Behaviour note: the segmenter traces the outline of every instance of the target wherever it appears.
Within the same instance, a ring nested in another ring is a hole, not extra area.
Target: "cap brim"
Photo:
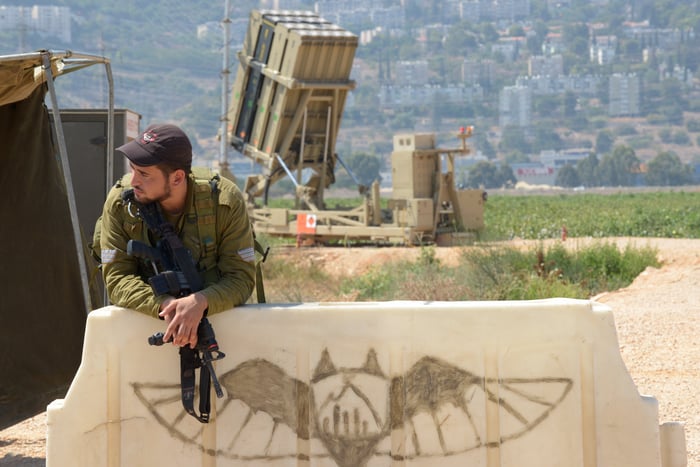
[[[137,140],[133,140],[115,149],[122,153],[133,163],[140,166],[150,166],[155,165],[161,162],[160,160],[147,151],[139,144]]]

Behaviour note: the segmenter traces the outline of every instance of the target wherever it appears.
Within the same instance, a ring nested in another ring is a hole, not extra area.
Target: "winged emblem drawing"
[[[374,349],[369,349],[363,366],[355,368],[339,368],[334,365],[328,350],[324,350],[309,383],[291,377],[279,366],[265,359],[249,359],[219,377],[226,396],[216,411],[217,422],[236,427],[230,440],[210,455],[247,462],[286,459],[330,458],[339,467],[365,467],[373,456],[386,456],[394,460],[452,456],[485,447],[492,447],[523,436],[545,420],[569,394],[573,385],[572,379],[561,377],[486,379],[435,357],[423,356],[401,376],[389,377],[381,369]],[[182,441],[199,446],[200,427],[193,428],[180,406],[180,387],[175,384],[132,383],[136,396],[166,430]],[[481,421],[489,405],[495,406],[506,420],[502,425],[499,440],[487,440]],[[398,445],[391,434],[401,432]]]

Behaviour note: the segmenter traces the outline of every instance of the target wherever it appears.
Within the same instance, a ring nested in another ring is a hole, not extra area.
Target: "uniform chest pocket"
[[[123,223],[123,229],[131,239],[139,240],[144,241],[143,223],[137,220],[131,221],[126,219]]]
[[[199,248],[197,259],[198,263],[198,269],[201,271],[208,271],[216,266],[216,245],[213,239],[209,237],[205,237],[200,245],[199,238],[197,241]]]

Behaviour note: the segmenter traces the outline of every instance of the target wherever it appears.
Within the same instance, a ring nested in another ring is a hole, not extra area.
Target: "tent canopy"
[[[0,269],[0,313],[3,325],[0,331],[1,350],[0,365],[0,429],[43,411],[49,402],[64,395],[80,363],[86,315],[91,308],[91,300],[86,282],[87,264],[77,219],[60,118],[56,119],[52,128],[45,100],[48,91],[51,97],[53,114],[59,114],[53,81],[57,76],[98,63],[108,64],[107,59],[65,52],[40,51],[35,53],[0,57],[0,211],[4,219],[0,224],[0,257],[4,266]]]
[[[54,79],[61,75],[99,63],[110,63],[105,58],[71,52],[38,51],[33,53],[13,55],[0,56],[0,106],[6,105],[26,99],[37,88],[47,82],[47,73],[44,67],[46,59],[50,63],[51,75]]]
[[[46,75],[42,67],[42,56],[39,54],[31,54],[27,55],[20,55],[0,57],[0,106],[2,106],[27,99],[36,88],[46,82]],[[51,61],[52,72],[55,77],[60,74],[59,68],[60,60],[54,57]]]

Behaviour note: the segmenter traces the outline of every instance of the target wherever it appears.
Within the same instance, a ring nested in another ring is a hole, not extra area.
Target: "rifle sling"
[[[172,224],[163,218],[156,203],[148,203],[150,204],[140,206],[140,210],[142,218],[150,230],[161,237],[167,244],[173,255],[175,261],[177,265],[184,274],[192,292],[196,292],[203,289],[203,282],[189,253],[176,233]]]
[[[210,383],[211,375],[206,365],[202,365],[198,350],[185,345],[179,348],[181,368],[181,396],[184,409],[192,416],[202,423],[208,423],[211,409],[210,400]],[[189,252],[182,243],[171,223],[163,218],[156,203],[150,203],[146,205],[139,205],[139,210],[142,218],[150,230],[161,237],[166,243],[173,255],[176,264],[184,275],[192,293],[203,289],[203,282],[197,271]],[[196,371],[200,367],[200,391],[199,416],[194,410]]]
[[[184,409],[192,416],[197,419],[202,423],[208,423],[211,409],[210,402],[210,376],[208,368],[202,364],[197,349],[191,349],[188,345],[180,347],[181,379],[181,398]],[[195,370],[200,367],[200,397],[199,408],[200,414],[198,415],[194,409],[195,389]]]

